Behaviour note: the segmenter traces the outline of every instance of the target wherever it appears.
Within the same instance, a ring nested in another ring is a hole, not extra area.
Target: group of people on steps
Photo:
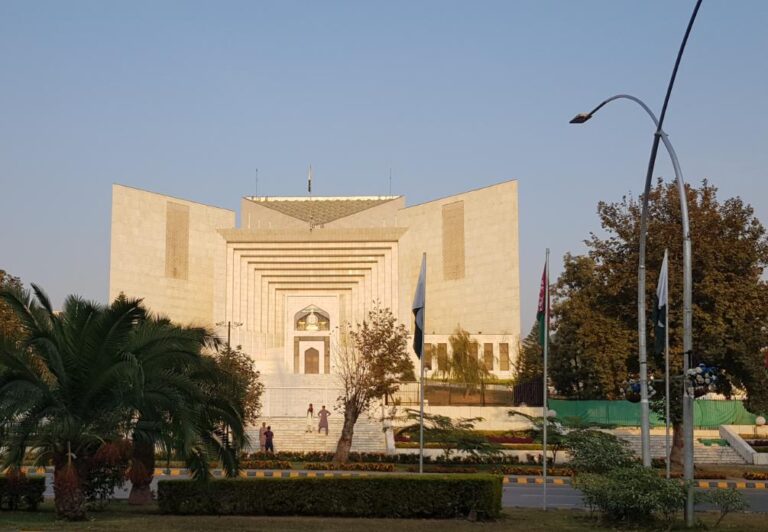
[[[260,451],[265,452],[274,453],[274,434],[269,426],[264,422],[259,430],[259,437]],[[329,428],[328,422],[328,418],[331,414],[323,404],[321,409],[317,414],[319,419],[318,434],[324,430],[327,437]],[[307,410],[306,417],[307,422],[305,432],[312,433],[314,428],[314,418],[315,416],[313,404],[310,403]]]

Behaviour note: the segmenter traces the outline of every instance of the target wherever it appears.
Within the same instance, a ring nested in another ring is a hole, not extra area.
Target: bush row
[[[334,452],[321,452],[317,451],[305,452],[298,452],[282,451],[273,454],[260,452],[241,455],[241,465],[248,462],[265,461],[307,462],[332,462]],[[501,455],[491,456],[453,456],[446,460],[443,456],[436,457],[424,456],[424,463],[477,465],[482,464],[519,464],[521,459],[517,456]],[[384,463],[407,464],[418,464],[420,456],[416,453],[405,454],[365,453],[351,452],[349,458],[349,463]]]
[[[158,500],[160,511],[165,514],[222,515],[299,515],[410,518],[441,518],[474,517],[481,519],[492,519],[499,516],[501,509],[502,479],[498,476],[486,475],[459,475],[451,476],[429,475],[387,475],[368,477],[356,477],[227,479],[204,482],[189,480],[159,481],[158,486]]]
[[[541,466],[502,466],[494,468],[493,472],[497,474],[508,475],[535,476],[541,476],[543,473]],[[566,467],[548,467],[547,471],[548,475],[555,476],[561,476],[568,477],[573,476],[573,470]]]
[[[743,474],[743,478],[750,480],[768,480],[768,471],[748,471]]]
[[[290,462],[281,460],[244,460],[239,463],[241,469],[272,469],[277,470],[292,469],[292,466]]]
[[[442,474],[477,474],[479,469],[470,467],[443,466],[437,465],[427,465],[423,467],[423,473]],[[417,473],[419,470],[418,466],[408,466],[407,471],[410,473]]]
[[[28,477],[20,473],[13,473],[15,474],[4,476],[0,476],[0,509],[5,510],[17,510],[21,509],[32,510],[36,510],[38,506],[43,500],[43,494],[45,490],[45,477]]]
[[[337,466],[329,462],[308,462],[303,465],[303,469],[310,470],[333,470],[356,471],[389,472],[394,472],[395,468],[395,464],[391,463],[348,463]]]

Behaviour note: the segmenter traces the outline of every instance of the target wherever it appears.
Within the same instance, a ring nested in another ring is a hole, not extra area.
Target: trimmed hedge
[[[42,476],[28,477],[24,475],[14,476],[15,477],[0,476],[0,509],[5,510],[15,510],[24,509],[32,511],[37,510],[38,505],[43,501],[43,494],[45,490],[45,477]]]
[[[163,480],[158,483],[158,502],[161,513],[181,515],[288,515],[417,518],[445,518],[468,517],[483,519],[497,518],[501,511],[502,477],[489,475],[387,475],[370,477],[274,478],[223,479],[204,482],[192,480]]]
[[[354,471],[388,472],[394,472],[395,468],[395,465],[391,463],[349,463],[337,465],[329,462],[309,462],[302,465],[305,470],[331,470]]]

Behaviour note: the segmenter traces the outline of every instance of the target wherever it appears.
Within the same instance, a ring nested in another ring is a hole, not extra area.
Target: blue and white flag
[[[426,280],[426,253],[424,253],[422,259],[421,267],[413,302],[412,309],[415,319],[415,326],[413,348],[418,357],[422,358],[422,353],[424,329],[425,298]]]

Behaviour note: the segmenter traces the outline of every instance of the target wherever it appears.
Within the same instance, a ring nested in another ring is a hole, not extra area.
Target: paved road
[[[504,486],[502,500],[502,507],[543,507],[543,485],[508,484]],[[583,503],[581,493],[577,490],[569,486],[555,486],[549,485],[547,488],[547,501],[548,507],[559,508],[583,508]]]
[[[502,502],[502,507],[543,507],[543,489],[541,485],[521,485],[509,484],[504,487]],[[581,495],[579,491],[569,486],[548,486],[547,493],[547,502],[549,507],[556,508],[584,508]],[[762,489],[744,489],[739,491],[745,495],[750,504],[750,510],[760,512],[768,512],[768,490]],[[711,510],[715,508],[707,505],[701,505],[697,508],[704,510]]]

